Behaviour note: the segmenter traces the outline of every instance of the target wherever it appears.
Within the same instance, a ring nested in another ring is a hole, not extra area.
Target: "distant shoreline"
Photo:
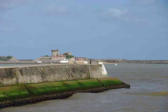
[[[104,63],[104,64],[108,64],[123,63],[128,63],[143,64],[168,64],[168,60],[124,60],[110,59],[97,59],[97,61],[105,62]],[[21,64],[25,65],[23,64],[30,65],[40,65],[38,63],[30,61],[31,62],[27,61],[29,62],[18,62],[4,61],[0,61],[0,64],[7,64],[5,65],[10,64],[14,64],[23,65]],[[49,63],[43,63],[46,64],[51,64]]]
[[[109,64],[122,63],[129,63],[142,64],[168,64],[168,60],[112,60],[109,59],[105,60],[99,60],[101,61],[105,63],[105,64]]]

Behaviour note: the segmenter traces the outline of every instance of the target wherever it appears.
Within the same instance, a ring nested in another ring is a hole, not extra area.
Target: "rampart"
[[[18,84],[27,83],[36,83],[53,81],[70,80],[86,79],[93,78],[99,78],[106,77],[102,72],[102,65],[76,65],[78,64],[71,65],[65,64],[67,65],[42,65],[34,66],[14,67],[4,68],[0,68],[0,84],[1,86]]]

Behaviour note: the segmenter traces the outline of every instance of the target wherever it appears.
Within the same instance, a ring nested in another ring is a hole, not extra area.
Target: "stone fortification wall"
[[[36,83],[52,81],[70,80],[81,79],[98,78],[105,77],[102,73],[102,66],[100,65],[46,65],[44,66],[38,66],[20,67],[4,68],[0,68],[0,84],[1,86],[5,85],[9,85],[27,83]]]

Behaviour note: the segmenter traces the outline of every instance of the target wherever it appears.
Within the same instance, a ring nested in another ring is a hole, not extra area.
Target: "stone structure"
[[[43,56],[34,60],[36,61],[34,62],[39,63],[51,63],[51,57],[49,56]]]
[[[66,60],[66,56],[60,54],[58,49],[56,50],[52,50],[52,54],[51,59],[53,61],[59,62],[63,60]]]
[[[87,58],[77,57],[75,59],[75,63],[78,64],[89,64],[89,60]]]
[[[60,55],[58,48],[57,50],[53,50],[51,51],[52,53],[52,57],[55,57]]]
[[[72,53],[70,52],[64,52],[66,53],[62,54],[66,56],[67,55],[72,56]]]
[[[75,58],[74,57],[72,58],[69,59],[69,64],[75,64]]]
[[[61,65],[43,65],[24,67],[20,67],[4,68],[0,68],[0,85],[9,85],[27,83],[36,83],[52,81],[71,80],[82,79],[97,78],[108,77],[102,73],[103,70],[102,65],[73,65],[63,64]]]

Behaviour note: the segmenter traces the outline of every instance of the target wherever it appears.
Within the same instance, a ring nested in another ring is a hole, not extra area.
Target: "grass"
[[[10,100],[20,98],[28,97],[30,95],[28,91],[21,85],[17,86],[13,86],[7,87],[1,87],[0,90],[0,101],[6,100]]]
[[[111,79],[107,78],[109,79],[95,79],[81,80],[65,81],[51,82],[47,82],[35,84],[23,84],[11,86],[4,87],[0,87],[0,101],[13,100],[34,96],[37,96],[47,94],[58,93],[70,91],[77,90],[82,90],[105,86],[106,87],[114,85],[122,84],[122,82],[120,80],[116,79]]]

